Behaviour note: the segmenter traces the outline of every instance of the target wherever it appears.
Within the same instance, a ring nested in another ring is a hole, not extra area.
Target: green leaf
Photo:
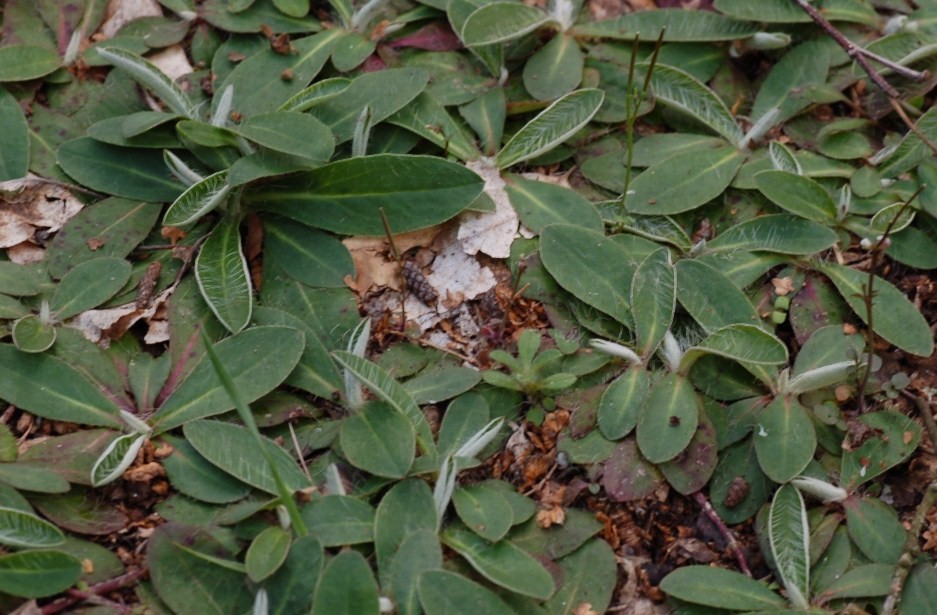
[[[714,12],[706,11],[687,11],[680,8],[666,9],[632,12],[617,18],[608,19],[589,24],[576,26],[573,31],[576,35],[595,37],[630,40],[639,35],[642,41],[654,41],[665,29],[667,42],[692,42],[725,41],[748,38],[759,31],[759,24],[743,21],[735,20]]]
[[[344,277],[355,275],[355,266],[348,249],[333,236],[303,225],[298,225],[287,220],[273,217],[264,221],[264,253],[265,265],[269,264],[285,274],[309,286],[339,288],[344,286]]]
[[[278,526],[270,526],[261,531],[254,539],[249,546],[245,556],[245,566],[247,575],[253,582],[258,583],[268,578],[280,568],[286,560],[290,549],[291,541],[291,533]]]
[[[687,602],[718,608],[745,611],[759,611],[784,608],[787,602],[769,589],[767,585],[736,572],[702,565],[692,565],[676,569],[661,581],[660,588],[674,597]]]
[[[258,446],[252,434],[244,427],[219,421],[200,420],[188,422],[184,427],[184,433],[190,444],[209,462],[239,480],[265,492],[278,495],[278,490],[264,455]],[[309,481],[304,475],[291,455],[271,440],[262,438],[263,445],[275,464],[280,475],[290,490],[295,491],[309,486]]]
[[[85,207],[66,223],[55,236],[49,246],[46,261],[49,274],[55,278],[61,278],[76,265],[100,257],[125,257],[147,236],[154,226],[160,211],[160,205],[111,197]]]
[[[403,543],[409,536],[422,531],[436,532],[437,516],[432,493],[426,482],[415,479],[409,479],[397,483],[385,494],[377,508],[374,524],[374,546],[381,585],[385,587],[391,582],[392,562]]]
[[[493,156],[501,146],[506,116],[506,100],[503,88],[493,88],[469,103],[459,107],[459,113],[479,137],[486,155]]]
[[[715,269],[699,260],[684,259],[676,263],[677,297],[684,308],[706,331],[711,332],[736,323],[756,325],[760,324],[760,317],[752,304],[744,294],[731,280]]]
[[[7,45],[0,47],[0,82],[7,82],[26,81],[43,77],[57,70],[62,64],[60,57],[53,51],[43,47],[27,45]]]
[[[830,64],[829,46],[822,39],[813,39],[798,45],[786,53],[771,69],[757,93],[751,113],[753,121],[761,118],[773,108],[779,108],[779,114],[775,121],[776,125],[796,115],[812,103],[810,93],[813,88],[826,82]]]
[[[443,563],[443,556],[439,539],[434,531],[427,529],[420,529],[409,534],[400,546],[397,554],[391,563],[389,588],[394,598],[396,610],[401,615],[418,615],[422,612],[419,591],[419,579],[424,571],[441,570]]]
[[[175,199],[166,212],[163,219],[163,225],[180,227],[194,223],[205,214],[219,207],[227,197],[231,190],[228,180],[228,171],[219,171],[199,181],[191,186]]]
[[[601,233],[604,229],[601,217],[595,207],[586,199],[573,190],[547,182],[531,180],[515,175],[506,175],[504,178],[509,199],[524,225],[537,234],[550,224],[574,224]]]
[[[61,545],[65,540],[64,534],[54,525],[28,512],[4,506],[0,508],[0,544],[18,548],[45,548]]]
[[[725,252],[737,250],[748,250],[797,255],[812,255],[827,249],[836,243],[837,239],[836,233],[828,226],[800,217],[784,214],[761,216],[742,222],[723,231],[715,238],[707,242],[706,249],[720,252]]]
[[[380,614],[378,588],[368,563],[364,556],[355,551],[345,551],[334,557],[325,568],[317,586],[311,615],[376,615]]]
[[[472,137],[461,123],[457,122],[444,106],[429,93],[424,91],[411,102],[388,118],[388,123],[405,128],[463,161],[476,160],[480,155]]]
[[[914,219],[916,213],[913,208],[907,207],[901,201],[882,208],[876,213],[869,222],[869,232],[874,235],[882,235],[887,231],[891,234],[896,234],[908,227]]]
[[[98,387],[90,382],[70,364],[47,354],[32,354],[21,352],[11,345],[3,344],[0,348],[0,398],[22,409],[46,418],[90,425],[121,427],[124,423],[118,418],[119,409],[112,399],[104,395]]]
[[[233,86],[232,110],[247,117],[275,110],[305,89],[321,70],[331,53],[334,45],[343,32],[339,27],[316,34],[296,39],[290,42],[291,52],[285,55],[268,48],[253,55],[237,65],[216,88],[216,92],[223,92],[229,86]],[[212,99],[212,113],[216,110],[221,97],[217,96]],[[281,33],[287,30],[278,29],[269,21],[263,21],[273,30]]]
[[[236,334],[246,326],[250,320],[253,305],[252,292],[247,262],[242,250],[239,224],[237,219],[228,217],[218,224],[201,247],[195,263],[195,275],[202,296],[219,321],[231,332]]]
[[[148,541],[146,559],[154,588],[163,602],[175,612],[193,612],[194,606],[200,614],[225,615],[249,611],[253,598],[245,582],[244,574],[218,565],[208,564],[198,553],[205,553],[220,558],[231,558],[229,550],[216,541],[205,529],[170,522],[157,528]]]
[[[807,608],[809,591],[809,531],[806,511],[802,497],[797,488],[789,484],[781,486],[775,494],[769,512],[769,537],[772,555],[786,590],[789,601],[797,608]]]
[[[89,137],[82,137],[62,144],[56,152],[57,162],[68,175],[81,184],[93,190],[126,198],[157,202],[174,201],[185,188],[175,181],[167,171],[160,152],[155,150],[118,147],[102,143]]]
[[[306,113],[278,111],[269,113],[250,116],[235,129],[238,134],[260,145],[276,151],[306,159],[315,165],[326,164],[334,151],[334,137],[328,127],[314,117]]]
[[[737,146],[743,138],[743,134],[731,112],[722,101],[711,89],[694,77],[680,69],[662,64],[656,64],[650,79],[650,89],[656,99],[689,115],[725,138],[733,145]]]
[[[29,134],[25,116],[17,101],[6,89],[0,88],[0,182],[25,177],[29,168],[30,147]],[[0,74],[7,68],[0,63]],[[11,47],[1,47],[1,54]]]
[[[934,351],[934,340],[927,323],[919,311],[900,291],[887,281],[876,276],[873,284],[872,315],[875,332],[889,342],[907,352],[920,356],[928,356]],[[869,281],[867,273],[834,263],[824,263],[819,270],[829,278],[846,301],[864,323],[867,318],[866,308],[864,300],[865,288]]]
[[[310,504],[300,509],[310,531],[316,535],[324,547],[333,547],[374,542],[375,509],[366,502],[349,496],[331,494],[313,500]]]
[[[34,353],[44,352],[54,344],[56,337],[56,330],[51,322],[45,321],[35,314],[27,314],[16,321],[12,328],[12,339],[16,348],[23,352]]]
[[[91,485],[95,487],[101,486],[112,482],[121,476],[124,472],[135,460],[140,450],[147,440],[147,435],[133,433],[121,436],[112,441],[95,463],[91,471]]]
[[[885,596],[891,591],[891,581],[894,571],[894,566],[890,564],[876,564],[860,565],[846,572],[822,592],[817,598],[827,600],[847,598],[855,598]]]
[[[787,0],[763,0],[756,5],[744,0],[716,0],[713,4],[717,11],[736,19],[769,23],[801,23],[810,21],[809,15]]]
[[[685,495],[689,495],[702,489],[709,481],[718,463],[717,446],[717,434],[714,426],[706,413],[701,411],[699,415],[699,425],[689,443],[680,455],[675,459],[659,464],[659,468],[669,484],[678,492]]]
[[[523,80],[525,88],[535,99],[547,101],[554,100],[573,91],[582,80],[584,58],[578,43],[573,36],[565,33],[559,33],[530,57],[523,68]]]
[[[196,113],[193,103],[181,88],[156,66],[147,60],[131,52],[114,47],[97,47],[96,51],[102,58],[128,74],[135,80],[149,89],[175,113],[190,119],[195,119]]]
[[[544,605],[551,615],[574,615],[581,605],[588,604],[597,613],[605,612],[611,602],[617,579],[617,566],[614,553],[605,540],[596,539],[589,542],[558,562],[563,571],[563,583],[554,596]]]
[[[467,47],[488,45],[506,42],[523,36],[534,31],[548,20],[547,14],[538,8],[515,2],[493,2],[480,7],[469,15],[458,34]]]
[[[504,537],[513,524],[512,508],[501,492],[482,483],[458,488],[452,493],[452,500],[460,519],[471,529],[480,536],[494,543]]]
[[[638,417],[647,399],[650,387],[650,379],[648,371],[640,366],[632,366],[608,386],[602,396],[598,409],[597,423],[602,434],[609,440],[618,440],[629,434],[636,426]]]
[[[813,458],[817,445],[815,428],[804,407],[795,399],[777,397],[762,411],[754,428],[754,444],[759,463],[765,474],[775,482],[784,483],[800,474]]]
[[[0,591],[15,596],[26,598],[38,598],[54,595],[67,589],[77,581],[82,573],[82,565],[80,561],[68,554],[58,551],[26,551],[0,556]]]
[[[629,294],[634,269],[646,255],[631,254],[620,244],[600,233],[575,225],[550,225],[542,231],[540,243],[540,255],[546,269],[556,280],[559,285],[587,304],[608,314],[627,327],[632,320]],[[590,272],[589,277],[582,274],[586,271]]]
[[[333,77],[317,81],[292,97],[281,106],[277,111],[304,112],[316,105],[336,96],[345,90],[353,80],[343,77]]]
[[[498,595],[481,585],[457,573],[444,570],[428,570],[420,574],[418,584],[420,603],[427,615],[446,615],[463,612],[468,607],[474,612],[495,615],[511,615],[515,613]]]
[[[491,417],[489,407],[484,397],[474,392],[468,392],[458,397],[450,402],[444,415],[438,434],[437,443],[440,459],[453,454],[489,423]]]
[[[330,128],[334,134],[336,143],[340,144],[352,138],[358,119],[365,107],[369,107],[372,126],[383,121],[409,104],[426,88],[429,78],[427,72],[420,68],[411,66],[364,73],[354,79],[350,85],[339,94],[312,107],[308,112]]]
[[[810,178],[785,171],[768,170],[760,172],[755,175],[755,183],[759,191],[778,206],[801,217],[818,222],[827,224],[834,223],[836,219],[836,206],[833,200],[820,184]]]
[[[604,93],[597,89],[581,89],[566,95],[556,101],[522,127],[496,155],[494,161],[499,169],[504,169],[547,152],[568,139],[592,119],[604,100]]]
[[[637,428],[637,442],[643,456],[652,463],[660,463],[674,458],[686,448],[697,429],[699,422],[699,402],[695,392],[685,377],[672,373],[664,376],[652,388],[644,407],[638,417]]]
[[[333,356],[340,365],[351,372],[360,382],[396,411],[407,418],[416,435],[417,442],[424,454],[435,455],[435,447],[433,443],[432,433],[424,415],[417,404],[402,386],[381,368],[375,364],[351,353],[343,351],[334,351]]]
[[[346,32],[342,38],[335,45],[332,55],[332,63],[336,70],[343,72],[351,71],[360,65],[373,53],[376,47],[376,41],[358,32]]]
[[[626,203],[628,211],[641,214],[656,215],[674,214],[694,209],[721,195],[730,184],[744,161],[744,157],[735,147],[718,147],[699,151],[694,151],[677,154],[648,168],[634,179],[630,186]]]
[[[702,354],[712,354],[744,363],[759,365],[779,365],[787,362],[788,358],[787,348],[777,337],[754,325],[742,324],[735,324],[718,329],[695,346],[687,350],[680,364],[680,371],[685,373]]]
[[[375,402],[367,404],[358,412],[345,420],[341,428],[340,439],[342,451],[351,464],[374,475],[398,479],[405,476],[413,463],[415,451],[414,427],[405,414],[386,404]]]
[[[184,439],[164,434],[161,438],[172,447],[172,454],[162,460],[168,478],[173,487],[184,495],[203,502],[222,504],[236,501],[245,497],[250,491],[250,486],[233,478],[203,457],[189,442]]]
[[[858,416],[856,420],[872,431],[872,435],[859,445],[844,451],[841,469],[841,484],[848,489],[852,489],[901,463],[909,457],[917,447],[921,436],[921,427],[907,416],[893,410],[882,410]]]
[[[287,327],[264,326],[251,328],[221,341],[215,345],[215,350],[248,403],[254,401],[272,390],[286,378],[296,365],[303,351],[303,333]],[[210,362],[203,358],[178,388],[174,390],[150,420],[157,433],[164,432],[193,420],[221,413],[233,409],[234,405],[222,385]]]
[[[130,279],[131,267],[129,262],[121,258],[104,257],[87,261],[72,268],[60,281],[50,302],[50,307],[57,319],[64,320],[100,305],[118,293]]]
[[[121,511],[95,498],[90,491],[81,488],[65,493],[66,489],[62,493],[31,496],[30,501],[44,516],[62,529],[79,534],[98,536],[108,535],[123,529],[129,521],[128,517]]]
[[[508,541],[490,543],[472,532],[455,529],[447,529],[442,536],[443,542],[467,560],[477,572],[490,581],[513,592],[540,600],[548,599],[554,592],[554,582],[549,572],[534,558]]]
[[[877,170],[881,177],[889,178],[897,176],[912,169],[923,161],[928,159],[932,153],[927,144],[922,141],[918,133],[922,133],[932,140],[937,137],[937,109],[931,108],[920,117],[915,124],[916,130],[907,132],[892,152],[880,164]]]
[[[937,611],[937,605],[932,599],[933,588],[937,585],[937,570],[926,562],[922,562],[915,565],[912,569],[905,583],[904,589],[901,595],[901,602],[902,608],[911,613],[917,613],[921,615],[934,615]]]
[[[786,145],[778,141],[771,141],[769,145],[769,157],[773,165],[774,169],[788,172],[803,176],[803,170],[800,163],[791,149]]]
[[[449,366],[436,369],[430,369],[403,383],[404,388],[417,404],[438,403],[452,398],[468,391],[476,385],[482,379],[477,369],[455,366]]]
[[[742,522],[752,517],[767,499],[773,484],[764,474],[759,466],[751,439],[746,439],[723,450],[720,455],[720,459],[714,472],[710,486],[710,497],[716,510],[725,522],[733,524]],[[744,492],[739,491],[744,488]]]
[[[676,276],[669,250],[662,247],[645,258],[634,272],[631,285],[630,302],[634,316],[634,328],[639,354],[646,357],[654,353],[673,321],[676,304]]]
[[[902,553],[907,537],[907,533],[893,508],[878,499],[854,497],[842,503],[846,513],[847,530],[853,542],[865,556],[874,562],[895,566]]]
[[[311,607],[314,590],[318,582],[325,558],[323,548],[316,537],[308,535],[293,539],[288,558],[274,575],[268,578],[264,584],[269,598],[269,615],[291,615],[297,613],[308,613]]]
[[[378,209],[383,208],[394,232],[400,233],[436,225],[450,219],[473,202],[482,191],[483,182],[475,173],[455,163],[435,157],[382,154],[338,161],[315,170],[265,187],[263,191],[245,196],[265,210],[275,212],[311,226],[349,235],[359,234],[376,236],[385,234]]]

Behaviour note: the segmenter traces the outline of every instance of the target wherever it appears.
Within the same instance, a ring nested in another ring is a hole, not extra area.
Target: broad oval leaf
[[[355,277],[355,266],[349,251],[338,239],[331,235],[304,225],[299,225],[289,220],[275,217],[264,220],[264,265],[312,287],[340,288],[344,286],[344,278],[349,275]]]
[[[0,510],[0,543],[14,548],[45,548],[57,546],[65,542],[65,535],[54,525],[36,516],[30,512],[4,506]]]
[[[693,565],[679,568],[671,573],[661,581],[660,588],[675,598],[689,602],[718,608],[745,611],[761,611],[784,608],[787,602],[777,594],[768,589],[767,585],[737,572],[703,565]]]
[[[568,139],[592,119],[604,100],[604,93],[597,89],[582,89],[570,93],[557,100],[520,129],[497,154],[494,161],[498,169],[504,169],[520,162],[531,159],[552,149]]]
[[[669,484],[678,492],[685,495],[689,495],[702,489],[710,480],[718,462],[716,429],[705,412],[699,412],[699,426],[684,451],[675,459],[659,464],[659,468]]]
[[[111,63],[117,68],[129,74],[132,78],[148,88],[168,106],[173,112],[194,120],[196,116],[194,106],[184,91],[156,66],[149,61],[131,52],[115,47],[97,47],[96,51],[102,58]]]
[[[26,81],[43,77],[57,70],[62,64],[62,60],[55,52],[43,47],[28,45],[12,45],[8,44],[0,48],[0,82],[7,82]]]
[[[61,551],[44,550],[40,551],[26,551],[0,556],[0,591],[15,596],[26,598],[37,598],[54,595],[67,589],[79,580],[83,572],[82,563],[76,558]]]
[[[252,541],[245,555],[245,566],[247,575],[253,582],[258,583],[266,579],[276,572],[286,560],[290,549],[291,541],[291,533],[278,526],[270,526],[261,531]]]
[[[640,413],[646,401],[650,387],[650,378],[647,370],[640,366],[632,366],[609,385],[605,390],[599,403],[597,421],[601,433],[609,440],[618,440],[629,434],[635,427]]]
[[[303,333],[291,328],[274,326],[262,326],[248,329],[234,336],[225,339],[215,345],[215,350],[244,398],[249,403],[263,396],[285,380],[298,362],[304,347]],[[181,425],[189,421],[225,412],[234,408],[234,403],[227,394],[211,363],[207,358],[203,358],[189,375],[165,401],[150,420],[156,432],[160,433]]]
[[[270,471],[267,456],[275,464],[282,480],[292,492],[309,486],[309,482],[292,456],[274,442],[266,438],[261,438],[265,451],[260,451],[255,437],[247,428],[234,424],[211,420],[199,420],[187,423],[184,427],[184,434],[191,445],[206,459],[219,468],[243,482],[268,493],[279,495],[279,491]]]
[[[726,229],[706,244],[706,249],[720,252],[738,250],[746,250],[798,255],[813,255],[830,247],[836,243],[837,239],[836,233],[828,226],[800,217],[784,214],[758,216]]]
[[[680,153],[651,166],[635,178],[629,187],[629,194],[626,201],[628,210],[634,213],[653,215],[673,214],[695,209],[722,194],[732,181],[745,158],[735,147],[717,147],[710,149]]]
[[[420,575],[418,583],[420,602],[426,615],[444,615],[461,612],[468,607],[474,612],[495,615],[510,615],[515,613],[497,594],[460,574],[444,570],[427,570]]]
[[[515,175],[505,175],[506,191],[510,201],[524,225],[537,234],[550,224],[573,224],[598,232],[604,231],[602,219],[595,206],[576,192],[567,188],[543,181],[538,181]]]
[[[311,607],[313,595],[320,576],[325,558],[323,547],[316,537],[309,535],[293,539],[288,558],[277,572],[263,584],[270,599],[268,614],[273,615],[290,615],[294,613],[308,613]]]
[[[316,499],[301,509],[301,514],[311,532],[316,535],[324,547],[333,547],[374,542],[375,509],[368,503],[351,496],[331,494]]]
[[[394,234],[436,225],[450,219],[474,201],[481,192],[484,183],[475,173],[455,163],[435,157],[382,154],[338,161],[307,173],[278,182],[245,197],[265,210],[275,212],[308,225],[342,234],[383,235],[384,231],[379,209],[383,208]]]
[[[168,208],[163,219],[163,225],[180,227],[194,223],[202,216],[220,206],[224,201],[230,192],[231,188],[228,184],[228,170],[220,171],[202,179],[185,190]]]
[[[195,273],[200,291],[207,304],[218,319],[229,331],[236,334],[244,328],[250,320],[253,304],[252,292],[247,262],[242,249],[239,224],[237,219],[225,218],[212,232],[201,248],[195,262]]]
[[[88,137],[83,137],[63,143],[56,151],[56,161],[69,176],[86,187],[105,193],[132,199],[156,202],[174,201],[184,189],[183,185],[174,180],[164,164],[162,155],[158,150],[127,148],[105,144]]]
[[[555,589],[553,580],[546,568],[530,555],[507,540],[491,543],[471,532],[465,530],[449,529],[442,534],[443,542],[458,553],[470,563],[475,570],[490,581],[513,592],[540,600],[545,600],[553,594]]]
[[[94,464],[91,471],[91,483],[95,488],[112,482],[121,476],[126,469],[134,462],[139,451],[149,436],[141,434],[128,434],[119,437],[112,441]]]
[[[172,447],[172,454],[162,460],[168,478],[174,489],[191,498],[205,502],[219,504],[234,502],[247,496],[251,489],[249,485],[238,480],[221,470],[198,453],[192,445],[184,439],[163,434],[162,439]]]
[[[839,578],[829,585],[818,597],[827,600],[883,596],[887,595],[891,590],[891,581],[894,571],[894,565],[888,564],[873,563],[860,565],[847,571]],[[902,611],[905,611],[906,604],[902,601]],[[908,610],[907,612],[916,613],[917,611]],[[933,591],[932,586],[929,591]]]
[[[20,408],[49,419],[99,426],[122,427],[123,423],[119,417],[119,409],[113,400],[105,396],[98,387],[87,380],[83,374],[66,362],[50,355],[25,353],[8,344],[0,344],[0,398]]]
[[[856,420],[872,431],[871,435],[860,445],[844,451],[841,467],[841,485],[848,489],[852,489],[884,472],[907,459],[916,450],[921,437],[921,427],[910,418],[899,412],[892,410],[883,410],[858,416]]]
[[[900,291],[887,281],[876,276],[873,284],[872,313],[875,332],[889,342],[907,352],[920,356],[930,356],[934,349],[934,338],[926,321],[920,312]],[[869,277],[867,273],[834,263],[824,263],[819,270],[826,274],[846,301],[863,322],[867,322],[864,287],[869,284]]]
[[[523,81],[526,89],[535,99],[547,101],[556,99],[574,90],[582,80],[584,58],[578,42],[572,35],[561,33],[555,36],[528,59],[524,66]]]
[[[726,326],[738,323],[756,325],[761,322],[759,315],[747,297],[729,278],[705,263],[695,259],[685,259],[676,263],[677,297],[684,308],[705,331],[712,332]]]
[[[29,165],[29,154],[30,142],[29,131],[24,114],[16,99],[4,89],[0,88],[0,181],[16,179],[26,176]],[[0,59],[0,74],[6,68]],[[11,47],[2,47],[1,52]]]
[[[744,363],[756,365],[778,365],[788,362],[788,349],[777,337],[755,325],[743,324],[735,324],[719,328],[695,346],[687,350],[680,363],[680,371],[685,374],[702,354],[713,354]]]
[[[513,524],[513,515],[511,506],[500,490],[491,488],[483,483],[474,485],[458,487],[452,494],[452,501],[461,520],[471,529],[484,539],[491,541],[497,541],[504,537]]]
[[[456,366],[448,366],[437,369],[429,369],[402,384],[404,388],[417,404],[439,403],[471,390],[482,378],[478,370],[466,367]]]
[[[409,479],[397,483],[387,491],[377,508],[374,523],[374,545],[381,585],[386,586],[390,581],[392,562],[406,538],[420,531],[436,532],[437,516],[432,492],[425,481],[414,479]]]
[[[722,101],[711,89],[691,75],[677,68],[657,63],[651,75],[649,84],[654,97],[665,104],[681,110],[725,138],[733,145],[738,145],[743,138],[743,134],[731,112]]]
[[[57,319],[64,320],[82,312],[99,306],[118,293],[129,280],[131,273],[131,263],[121,258],[106,257],[90,260],[75,266],[60,281],[50,302],[50,306]]]
[[[806,409],[795,399],[776,397],[767,407],[762,410],[754,427],[754,444],[759,463],[764,473],[775,482],[784,483],[800,474],[812,459],[816,451],[817,443],[816,431]]]
[[[595,613],[605,612],[611,602],[617,579],[617,565],[615,555],[608,543],[600,539],[590,541],[572,553],[559,560],[559,564],[563,571],[563,584],[558,589],[556,593],[545,605],[549,612],[558,615],[576,615],[584,604],[588,604]]]
[[[380,614],[378,587],[368,563],[364,556],[356,551],[344,551],[332,559],[324,570],[317,586],[313,602],[312,615],[376,615]]]
[[[770,545],[775,564],[787,592],[788,598],[795,608],[808,608],[807,600],[809,593],[809,530],[805,506],[800,492],[790,483],[781,486],[775,494],[769,511],[768,530]]]
[[[409,534],[401,545],[390,566],[390,574],[389,589],[394,598],[395,606],[399,615],[419,615],[421,611],[421,600],[419,592],[419,578],[426,571],[442,569],[443,557],[441,545],[436,532],[428,529],[419,529]],[[451,593],[446,596],[456,598]],[[458,575],[460,579],[464,579],[463,575]]]
[[[699,422],[699,401],[695,392],[685,377],[671,373],[660,379],[654,386],[638,418],[637,429],[637,442],[643,456],[652,463],[660,463],[674,458],[686,448],[697,430]]]
[[[826,224],[830,224],[836,222],[836,205],[833,200],[823,187],[813,179],[785,171],[773,170],[758,172],[753,179],[759,191],[770,200],[781,208],[806,219]]]
[[[898,202],[885,207],[878,211],[869,222],[869,231],[873,234],[883,235],[887,231],[889,235],[898,233],[908,227],[914,219],[916,213],[914,209],[904,205],[904,203]]]
[[[377,476],[400,479],[405,476],[413,463],[415,451],[415,442],[414,429],[407,417],[388,405],[381,403],[369,403],[343,422],[340,434],[342,451],[352,465]]]
[[[54,344],[56,337],[56,330],[51,322],[45,321],[35,314],[27,314],[13,323],[12,332],[12,340],[17,349],[23,352],[34,353],[44,352]]]
[[[847,528],[852,541],[866,557],[875,562],[891,565],[895,565],[902,554],[908,534],[894,509],[880,500],[872,498],[853,497],[842,504],[846,512]]]
[[[465,21],[459,34],[465,46],[482,46],[505,42],[518,38],[535,30],[548,20],[547,14],[538,8],[515,2],[493,2],[480,7],[471,13]]]
[[[634,320],[634,328],[639,352],[644,358],[654,353],[672,323],[676,305],[676,275],[669,250],[664,247],[647,256],[638,266],[634,273],[631,286],[630,299]]]
[[[306,113],[280,111],[250,116],[234,130],[240,135],[263,146],[276,151],[307,159],[314,164],[325,164],[333,153],[335,139],[328,127],[314,117]]]

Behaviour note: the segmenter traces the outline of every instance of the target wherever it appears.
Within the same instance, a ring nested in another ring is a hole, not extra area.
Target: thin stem
[[[872,81],[890,97],[895,99],[900,98],[900,93],[892,86],[869,64],[868,57],[904,76],[921,82],[928,77],[927,73],[913,70],[866,50],[850,41],[825,18],[819,11],[805,0],[792,0],[806,13],[832,38],[846,51],[847,55],[855,60],[863,69]]]
[[[132,570],[124,574],[91,586],[86,591],[70,590],[67,596],[42,607],[39,612],[43,615],[50,615],[61,612],[76,604],[84,601],[95,596],[101,596],[134,584],[148,573],[147,567]]]
[[[894,99],[889,99],[890,104],[908,128],[912,132],[926,145],[937,155],[937,145],[922,131],[918,127],[908,116],[900,102]]]
[[[633,92],[634,72],[639,44],[640,36],[636,35],[633,41],[629,66],[629,71],[625,96],[626,118],[626,152],[625,175],[622,193],[620,200],[620,215],[624,216],[626,209],[626,202],[631,179],[633,154],[634,134],[634,126],[640,105],[640,100],[636,101]]]
[[[722,520],[706,496],[700,490],[693,494],[694,499],[701,507],[704,513],[717,528],[722,536],[724,537],[735,556],[740,569],[746,576],[751,577],[753,576],[743,552],[731,531]]]
[[[394,240],[389,221],[383,208],[380,206],[379,211],[386,235],[393,255],[398,265],[402,282],[401,309],[401,323],[400,328],[401,332],[406,331],[406,320],[405,305],[408,289],[406,275],[403,274],[403,263],[401,255]]]

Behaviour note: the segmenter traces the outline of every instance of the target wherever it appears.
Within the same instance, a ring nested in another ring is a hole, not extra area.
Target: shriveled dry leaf
[[[349,251],[354,262],[357,276],[354,280],[348,276],[345,281],[346,285],[362,297],[371,291],[384,287],[400,290],[400,276],[399,267],[390,254],[391,250],[385,238],[356,236],[347,238],[342,242]],[[400,252],[404,253],[415,247],[429,247],[440,232],[439,227],[431,227],[394,236],[394,242]]]
[[[0,182],[0,248],[9,248],[32,239],[39,228],[48,233],[56,231],[81,210],[84,205],[66,189],[31,174],[21,179]]]
[[[774,287],[775,293],[779,296],[784,296],[794,291],[794,287],[792,278],[788,276],[783,278],[772,278],[771,282]]]
[[[104,39],[111,38],[126,24],[142,17],[163,16],[162,8],[157,0],[111,0],[108,5],[105,18],[95,38]]]
[[[77,329],[90,341],[97,343],[106,338],[113,339],[117,338],[139,321],[144,320],[150,324],[150,329],[146,335],[145,342],[150,344],[163,342],[168,340],[168,326],[159,328],[155,332],[152,325],[156,322],[165,322],[160,318],[163,304],[169,299],[175,289],[173,285],[154,297],[148,307],[142,309],[137,306],[136,302],[112,308],[90,310],[80,313],[68,322],[67,326]]]
[[[498,169],[487,159],[482,159],[466,163],[466,167],[478,174],[485,182],[484,192],[495,202],[496,209],[492,212],[467,212],[461,216],[461,223],[458,234],[458,238],[462,245],[462,249],[468,254],[473,255],[482,252],[494,258],[507,258],[510,254],[510,247],[518,231],[519,217],[511,205],[505,189],[505,184]]]
[[[432,272],[425,278],[436,291],[440,302],[446,307],[452,308],[468,300],[474,299],[494,287],[497,281],[491,269],[481,266],[474,256],[468,255],[462,248],[460,228],[458,241],[450,235],[446,239],[431,266]]]

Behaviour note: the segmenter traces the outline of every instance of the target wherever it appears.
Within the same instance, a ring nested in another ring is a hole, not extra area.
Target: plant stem
[[[134,569],[124,574],[91,586],[86,591],[69,590],[67,596],[42,607],[39,612],[43,615],[50,615],[61,612],[76,604],[95,596],[100,596],[134,584],[148,573],[147,567]]]
[[[379,212],[392,253],[397,263],[400,274],[402,286],[401,303],[401,317],[400,332],[406,331],[406,320],[405,305],[408,289],[406,275],[403,274],[404,270],[402,258],[394,240],[389,221],[384,211],[383,207],[379,207]]]
[[[724,537],[735,556],[740,569],[746,576],[751,577],[753,576],[743,552],[731,531],[722,520],[706,496],[702,491],[698,491],[693,494],[694,499],[701,507],[704,513],[717,528],[722,536]]]
[[[928,512],[937,502],[937,480],[933,480],[925,490],[921,501],[915,511],[908,534],[903,552],[899,559],[892,577],[891,590],[884,603],[881,615],[896,615],[897,609],[904,584],[915,562],[916,555],[920,552],[919,541],[919,536]]]
[[[890,97],[895,99],[900,98],[900,93],[883,78],[869,63],[868,57],[904,76],[919,81],[923,81],[928,77],[928,73],[913,70],[866,50],[850,41],[825,18],[819,11],[805,0],[792,0],[807,14],[832,38],[846,51],[847,55],[855,60],[863,69],[874,83]]]

